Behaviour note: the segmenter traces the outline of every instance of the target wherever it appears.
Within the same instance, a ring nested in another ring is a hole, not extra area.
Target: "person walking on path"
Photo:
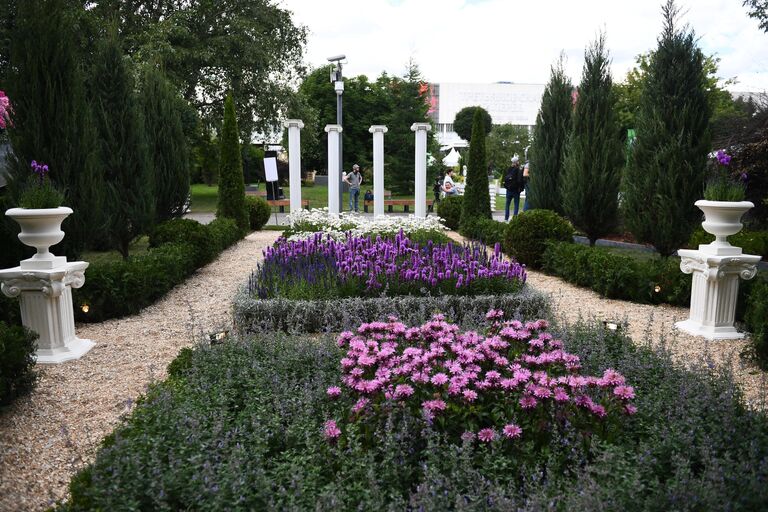
[[[363,179],[360,169],[358,164],[354,164],[351,172],[345,176],[344,180],[349,186],[350,191],[349,202],[350,211],[359,212],[358,208],[360,189]]]
[[[523,212],[527,211],[531,209],[530,203],[529,186],[530,178],[529,173],[529,169],[530,163],[526,162],[523,169],[523,179],[525,196],[525,200],[523,208]]]
[[[505,212],[505,221],[509,221],[510,211],[510,203],[514,200],[514,211],[513,215],[517,217],[519,210],[520,194],[524,187],[523,172],[520,166],[519,157],[516,155],[511,158],[511,166],[505,172],[503,182],[506,191]]]

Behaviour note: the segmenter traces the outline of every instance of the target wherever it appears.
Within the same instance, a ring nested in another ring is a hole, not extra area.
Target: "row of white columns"
[[[410,129],[415,132],[415,216],[427,217],[426,197],[427,132],[431,130],[430,123],[414,123]],[[335,123],[325,127],[325,131],[328,135],[328,203],[329,213],[336,214],[341,213],[340,194],[341,169],[339,167],[339,138],[343,128]],[[285,122],[285,126],[288,128],[289,156],[290,205],[291,211],[301,210],[301,192],[300,129],[305,126],[301,120],[292,119]],[[374,216],[384,215],[384,135],[389,129],[383,125],[373,125],[368,129],[373,136],[373,170]]]

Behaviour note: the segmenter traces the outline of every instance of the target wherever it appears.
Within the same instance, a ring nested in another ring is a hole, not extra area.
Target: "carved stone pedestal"
[[[78,359],[95,345],[92,341],[78,338],[75,334],[71,288],[80,288],[85,282],[84,272],[89,263],[80,261],[66,263],[51,269],[29,269],[22,266],[9,269],[0,270],[1,291],[8,297],[20,297],[22,324],[39,334],[36,354],[38,363],[53,364]]]
[[[698,250],[678,250],[681,259],[680,268],[685,274],[693,274],[693,278],[689,319],[675,324],[677,328],[687,333],[711,339],[734,339],[743,338],[744,334],[737,331],[733,326],[740,277],[749,281],[757,274],[757,264],[760,260],[761,256],[741,254],[741,249],[733,246],[719,247],[714,243],[709,245],[701,245]]]

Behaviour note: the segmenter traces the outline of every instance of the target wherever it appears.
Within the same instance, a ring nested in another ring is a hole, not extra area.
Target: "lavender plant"
[[[53,185],[48,175],[50,171],[49,166],[41,162],[33,160],[30,165],[32,174],[28,180],[19,199],[19,204],[22,208],[35,209],[56,208],[60,206],[64,197]]]

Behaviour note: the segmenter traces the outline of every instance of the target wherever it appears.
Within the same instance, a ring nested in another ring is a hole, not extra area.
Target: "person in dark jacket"
[[[520,164],[519,158],[516,154],[511,160],[511,166],[505,172],[503,180],[503,185],[506,190],[505,213],[505,221],[509,221],[510,211],[510,203],[514,200],[514,216],[518,215],[520,199],[520,194],[524,187],[523,174]]]

